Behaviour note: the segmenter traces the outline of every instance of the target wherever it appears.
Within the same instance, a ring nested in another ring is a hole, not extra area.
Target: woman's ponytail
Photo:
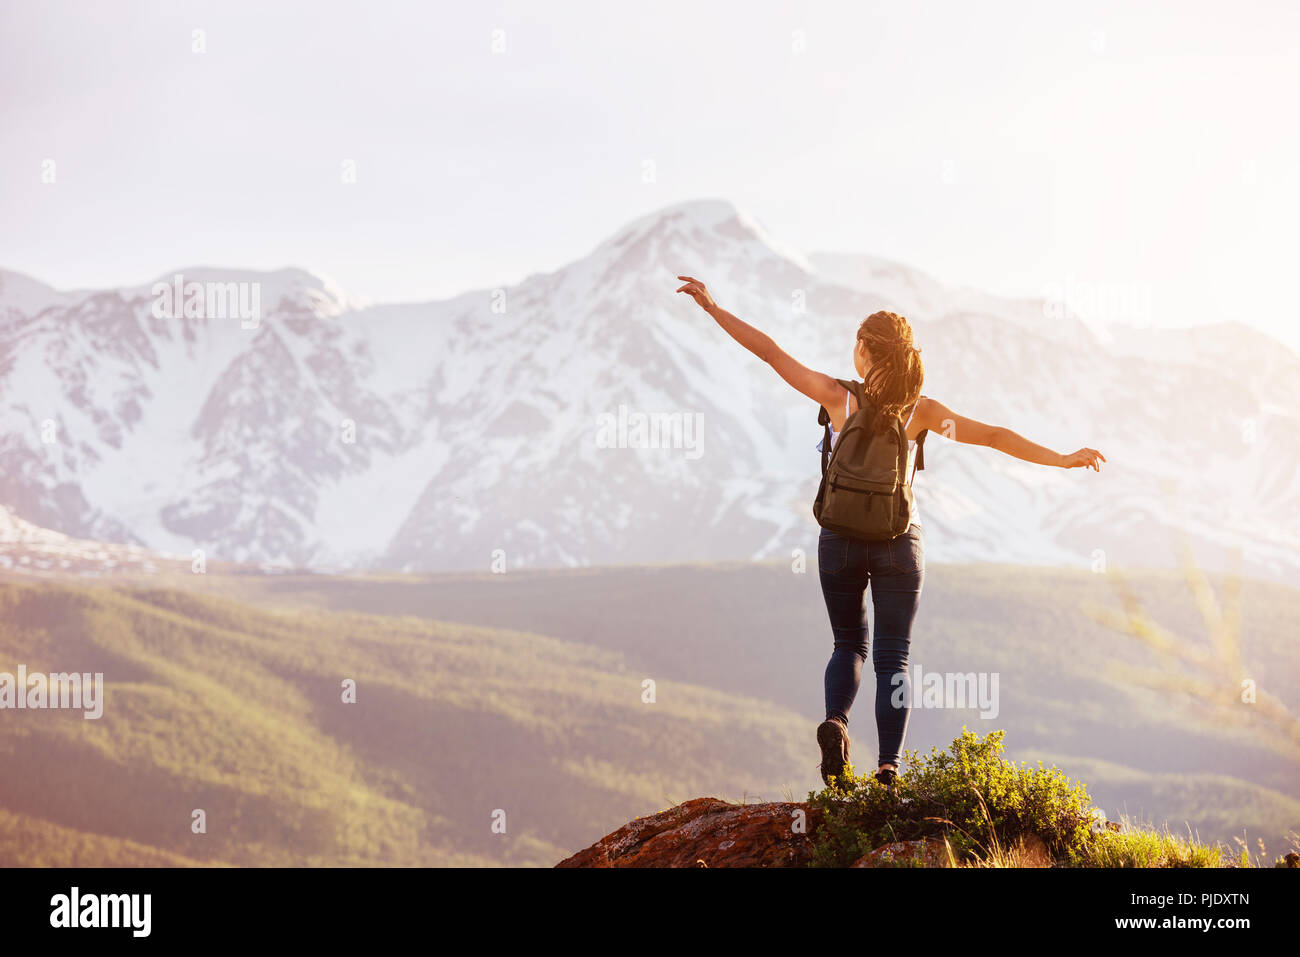
[[[879,427],[888,417],[900,415],[918,400],[924,376],[924,369],[919,349],[914,346],[912,329],[906,319],[894,313],[881,311],[868,316],[859,327],[857,338],[864,343],[873,360],[865,379],[866,392],[874,403],[878,413],[872,429]]]

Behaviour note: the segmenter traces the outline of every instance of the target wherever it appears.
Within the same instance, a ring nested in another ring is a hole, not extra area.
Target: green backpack
[[[819,424],[826,426],[822,447],[822,479],[813,507],[813,515],[822,527],[850,538],[867,541],[889,541],[908,531],[914,513],[913,492],[907,472],[908,444],[904,422],[900,416],[892,416],[873,434],[869,430],[875,417],[875,406],[858,380],[836,380],[857,398],[858,408],[847,418],[832,451],[830,419],[824,407],[819,412]],[[916,470],[924,469],[923,447],[926,431],[917,436]]]

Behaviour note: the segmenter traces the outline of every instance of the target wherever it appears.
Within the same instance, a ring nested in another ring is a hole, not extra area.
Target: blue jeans
[[[911,691],[907,669],[911,630],[919,601],[924,574],[924,549],[920,526],[913,524],[906,533],[889,542],[867,542],[850,539],[822,528],[818,548],[819,575],[834,638],[834,649],[825,673],[825,703],[827,719],[838,718],[847,726],[849,712],[856,696],[870,643],[865,594],[870,586],[875,622],[874,669],[876,680],[875,713],[879,742],[879,764],[898,764],[909,715]],[[901,707],[893,705],[894,692],[902,684]]]

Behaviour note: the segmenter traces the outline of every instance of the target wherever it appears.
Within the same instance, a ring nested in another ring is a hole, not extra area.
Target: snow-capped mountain
[[[710,200],[674,205],[630,223],[577,262],[504,289],[475,291],[431,304],[360,306],[327,281],[306,272],[180,269],[140,287],[59,293],[23,275],[0,271],[0,501],[28,521],[72,535],[187,555],[198,547],[215,559],[332,567],[422,569],[506,567],[776,557],[816,547],[810,505],[818,479],[816,407],[728,338],[698,306],[673,291],[682,272],[705,280],[721,304],[765,330],[805,364],[847,378],[856,324],[871,311],[890,308],[911,318],[928,372],[924,392],[966,415],[1002,424],[1058,450],[1099,447],[1109,459],[1101,474],[1047,469],[933,437],[916,487],[931,561],[1168,565],[1175,555],[1171,529],[1184,529],[1211,567],[1240,551],[1246,573],[1286,579],[1299,567],[1300,360],[1279,343],[1239,323],[1185,331],[1095,330],[1044,303],[951,288],[909,267],[870,257],[798,253],[728,202]],[[229,288],[260,300],[256,320],[210,308],[189,312],[166,291],[178,275],[206,290]],[[677,432],[659,437],[642,429],[647,414],[664,414]]]

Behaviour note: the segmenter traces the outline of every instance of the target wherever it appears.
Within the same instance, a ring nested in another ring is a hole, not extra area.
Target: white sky
[[[127,285],[195,264],[271,269],[294,264],[335,278],[349,294],[376,301],[421,300],[514,281],[578,258],[629,219],[684,198],[725,197],[758,217],[776,237],[800,249],[869,252],[918,266],[945,280],[1015,295],[1067,288],[1105,304],[1093,318],[1180,324],[1232,318],[1250,322],[1300,348],[1300,322],[1292,288],[1300,220],[1300,5],[1286,2],[874,3],[577,3],[75,2],[0,2],[0,263],[61,287]],[[357,184],[339,182],[344,159],[357,161]],[[191,52],[193,29],[205,29],[207,53]],[[41,183],[43,160],[55,160],[57,182]],[[505,52],[491,52],[495,29],[504,30]],[[641,182],[645,161],[654,161],[656,182]]]

